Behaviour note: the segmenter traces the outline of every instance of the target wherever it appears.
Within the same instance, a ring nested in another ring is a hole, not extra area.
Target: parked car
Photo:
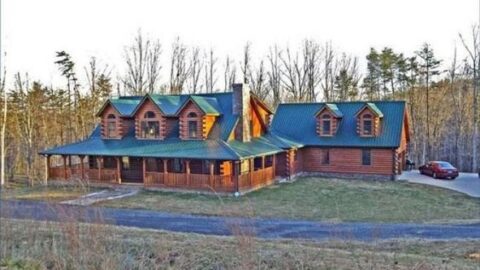
[[[431,161],[426,164],[419,167],[420,173],[423,174],[431,176],[434,178],[446,178],[454,180],[457,176],[458,178],[459,173],[457,169],[449,163],[444,161]]]

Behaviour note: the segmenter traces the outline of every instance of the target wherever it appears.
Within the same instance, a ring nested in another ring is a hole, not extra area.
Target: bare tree
[[[321,70],[320,65],[321,61],[320,59],[321,53],[321,49],[318,43],[313,40],[305,40],[303,46],[303,51],[306,86],[306,94],[305,101],[313,102],[316,101],[317,94],[316,89],[321,80]]]
[[[217,82],[216,71],[216,64],[218,59],[216,57],[212,48],[211,48],[205,58],[206,58],[205,71],[205,79],[206,91],[210,93],[214,91],[215,86]]]
[[[299,102],[304,101],[305,97],[306,87],[306,70],[303,64],[299,59],[298,52],[293,55],[289,47],[287,47],[285,55],[281,55],[280,59],[282,63],[282,77],[282,83],[285,89],[290,96],[290,99],[295,102]]]
[[[236,77],[236,68],[235,64],[228,55],[226,58],[224,70],[224,89],[226,90],[230,88],[233,83],[235,83]]]
[[[335,68],[335,53],[332,46],[332,42],[326,42],[323,53],[323,67],[324,65],[322,76],[322,80],[321,87],[323,91],[323,99],[327,102],[331,100],[331,92],[333,91],[335,76],[336,73]]]
[[[471,46],[467,45],[466,41],[460,33],[461,40],[464,47],[468,53],[471,62],[470,65],[473,71],[473,78],[472,82],[473,86],[473,108],[472,112],[473,116],[473,124],[472,147],[472,171],[476,172],[478,167],[477,153],[478,141],[478,85],[479,81],[480,59],[480,39],[479,26],[472,26],[472,42]]]
[[[255,93],[260,99],[264,100],[267,98],[268,94],[268,90],[266,87],[266,76],[264,66],[264,62],[265,61],[261,60],[258,67],[254,70],[250,72],[249,71],[250,77],[250,87],[254,94]]]
[[[0,79],[0,90],[3,94],[3,104],[2,113],[3,111],[2,125],[0,135],[0,151],[1,149],[0,158],[1,158],[0,163],[0,187],[3,187],[5,183],[5,172],[6,152],[5,148],[6,146],[5,142],[6,132],[7,119],[8,101],[7,92],[5,88],[6,69],[4,67],[3,75]]]
[[[155,89],[159,80],[159,75],[162,67],[160,63],[160,57],[162,52],[161,43],[157,40],[154,41],[149,39],[144,40],[141,30],[139,30],[133,44],[130,46],[125,48],[124,55],[127,68],[126,74],[123,76],[122,81],[127,91],[132,94],[139,95],[146,93],[152,93]]]
[[[267,82],[269,90],[272,92],[272,101],[274,108],[280,103],[282,98],[281,87],[281,69],[280,56],[281,52],[279,50],[277,44],[272,48],[274,49],[270,48],[269,53],[267,57],[269,65],[269,68],[267,72]]]
[[[179,37],[177,37],[172,46],[171,62],[170,71],[170,93],[175,94],[179,94],[183,92],[183,89],[190,72],[188,67],[186,58],[187,54],[187,49],[185,45],[181,41]]]
[[[201,90],[201,85],[199,85],[200,81],[200,77],[203,67],[204,64],[200,56],[200,52],[201,52],[200,48],[196,47],[195,46],[192,50],[190,62],[189,67],[190,65],[190,77],[189,75],[190,81],[190,89],[189,89],[191,93],[196,93]]]
[[[244,47],[243,58],[241,69],[243,77],[243,83],[247,84],[249,83],[251,58],[251,43],[249,42],[248,41]]]

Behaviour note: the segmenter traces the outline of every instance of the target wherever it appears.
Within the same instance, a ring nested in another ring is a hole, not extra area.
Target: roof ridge
[[[349,104],[362,103],[360,104],[369,103],[406,103],[406,101],[404,100],[385,100],[373,101],[367,100],[369,101],[341,101],[329,102],[331,101],[325,102],[287,102],[278,104],[278,106],[285,105],[315,105],[334,104]]]

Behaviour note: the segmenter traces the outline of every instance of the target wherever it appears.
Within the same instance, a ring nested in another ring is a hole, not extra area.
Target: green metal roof
[[[142,99],[141,97],[132,97],[126,98],[122,97],[124,98],[114,98],[109,100],[112,105],[120,114],[120,115],[125,116],[131,115],[132,113],[135,109]]]
[[[379,101],[369,105],[372,110],[378,110],[383,117],[381,124],[381,132],[379,136],[373,137],[362,137],[357,134],[356,129],[356,113],[366,105],[366,102],[341,102],[335,103],[338,108],[343,114],[342,122],[340,120],[335,136],[329,137],[322,137],[317,135],[316,130],[316,113],[325,106],[325,103],[280,104],[278,107],[271,124],[271,132],[307,146],[364,147],[392,148],[400,145],[402,126],[404,118],[405,102],[401,101]]]
[[[171,138],[163,140],[137,140],[132,133],[121,139],[101,139],[100,130],[98,126],[91,136],[85,140],[79,142],[57,147],[40,152],[40,154],[75,155],[123,156],[140,157],[184,158],[201,159],[230,160],[236,160],[240,157],[233,152],[219,140],[188,140],[184,141],[177,138]]]
[[[344,117],[343,116],[342,112],[341,112],[336,104],[329,103],[325,103],[318,112],[317,114],[321,112],[322,111],[327,108],[338,118]]]
[[[369,102],[364,105],[367,107],[374,113],[379,117],[382,118],[383,116],[383,114],[381,110],[377,107],[375,103]],[[358,113],[364,108],[361,108]]]
[[[283,149],[277,146],[270,141],[264,137],[258,137],[256,138],[252,138],[250,142],[231,141],[226,143],[233,151],[239,155],[241,159],[245,159],[258,156],[269,155],[285,151]]]
[[[192,99],[194,103],[199,106],[199,107],[205,114],[209,115],[213,115],[217,116],[221,114],[221,109],[220,109],[218,104],[216,98],[211,97],[199,96],[191,96],[191,101]]]

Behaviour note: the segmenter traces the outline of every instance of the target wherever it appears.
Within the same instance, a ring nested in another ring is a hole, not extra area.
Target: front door
[[[131,157],[122,157],[121,168],[121,176],[122,182],[133,183],[143,183],[143,175],[142,160],[141,158]]]

